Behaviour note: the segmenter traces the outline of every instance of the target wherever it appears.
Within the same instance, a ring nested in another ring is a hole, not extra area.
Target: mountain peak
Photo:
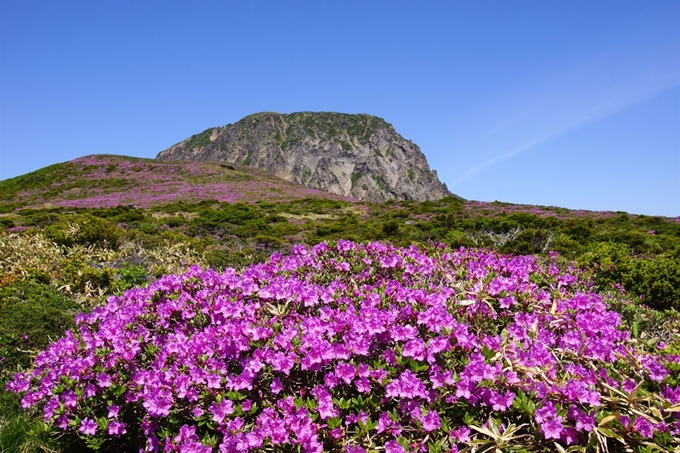
[[[247,116],[236,123],[205,130],[159,153],[157,158],[163,160],[208,161],[246,165],[268,171],[283,179],[334,194],[375,202],[380,202],[392,199],[434,200],[451,195],[445,185],[441,183],[417,145],[398,134],[392,126],[383,119],[372,115],[328,112],[301,112],[286,114],[271,112],[262,112]]]

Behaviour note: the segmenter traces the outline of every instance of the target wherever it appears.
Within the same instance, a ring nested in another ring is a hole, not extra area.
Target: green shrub
[[[578,258],[579,262],[584,269],[590,269],[593,273],[595,283],[604,289],[620,284],[630,293],[636,296],[640,296],[645,304],[652,308],[659,310],[671,309],[680,310],[680,258],[672,256],[633,257],[629,245],[617,243],[599,243]]]
[[[144,267],[140,265],[134,266],[127,262],[119,269],[114,277],[115,282],[114,285],[114,289],[116,293],[121,293],[131,288],[141,286],[148,283],[147,277],[147,273]]]
[[[116,216],[115,219],[117,222],[128,223],[137,222],[143,220],[145,217],[141,211],[136,209],[132,209],[122,213]]]
[[[660,310],[671,309],[680,310],[680,259],[672,257],[662,257],[647,259],[631,259],[624,268],[621,277],[621,282],[628,291],[644,297],[643,302],[650,307]]]
[[[60,245],[67,247],[71,247],[75,245],[94,246],[106,247],[114,250],[117,249],[120,243],[122,231],[113,223],[106,219],[95,217],[89,214],[67,217],[45,228],[44,233],[48,239]]]
[[[268,234],[273,230],[272,226],[267,223],[264,219],[257,219],[247,222],[246,222],[233,229],[232,233],[237,236],[241,238],[248,238],[263,234]]]
[[[219,210],[213,209],[203,209],[195,220],[196,225],[213,227],[220,226],[224,226],[225,224],[242,225],[259,217],[256,208],[246,203],[237,203],[235,204],[223,204]]]
[[[210,267],[218,271],[222,271],[227,268],[230,267],[240,270],[256,262],[264,261],[268,256],[267,252],[257,250],[250,248],[243,248],[245,249],[232,251],[224,250],[213,250],[207,253],[203,256],[210,266]]]
[[[284,241],[279,238],[272,236],[264,234],[256,234],[253,239],[257,244],[266,248],[271,249],[277,249],[283,247]]]
[[[95,289],[99,290],[103,293],[109,293],[112,287],[115,273],[114,270],[106,267],[98,268],[92,266],[86,262],[79,256],[73,256],[65,261],[60,280],[63,284],[68,285],[71,292],[79,292],[84,293]]]
[[[225,250],[216,249],[204,253],[204,258],[208,264],[210,268],[214,269],[220,272],[229,267],[230,263],[230,253]]]
[[[3,369],[9,371],[14,370],[18,367],[29,367],[34,352],[44,349],[51,341],[63,336],[64,331],[74,326],[73,321],[76,312],[82,310],[79,306],[52,287],[31,281],[24,281],[15,282],[0,288],[0,357],[4,357]]]
[[[6,217],[2,217],[1,219],[0,217],[0,229],[6,229],[14,227],[16,225],[15,222],[11,219]]]
[[[396,220],[391,220],[386,222],[381,225],[380,239],[388,239],[396,237],[399,235],[399,224]]]

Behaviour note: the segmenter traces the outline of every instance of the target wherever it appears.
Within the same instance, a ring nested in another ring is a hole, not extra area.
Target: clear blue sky
[[[162,1],[140,0],[62,1],[2,0],[0,4],[0,180],[88,154],[107,153],[148,157],[208,127],[225,125],[257,111],[330,111],[377,114],[393,124],[402,135],[420,145],[429,162],[452,192],[470,200],[499,201],[671,216],[680,216],[680,1],[571,0],[455,1],[336,0],[292,1]]]

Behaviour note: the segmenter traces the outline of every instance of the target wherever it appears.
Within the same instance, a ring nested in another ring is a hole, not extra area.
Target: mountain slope
[[[282,180],[264,171],[249,167],[202,162],[176,162],[111,155],[91,155],[54,165],[17,177],[0,181],[0,207],[5,211],[15,208],[60,206],[96,208],[129,205],[148,207],[179,201],[200,201],[206,199],[214,199],[227,202],[282,201],[310,197],[340,199],[340,197]]]
[[[417,145],[398,134],[390,124],[378,117],[362,114],[355,115],[325,112],[301,112],[289,114],[266,112],[248,116],[232,125],[208,129],[159,153],[157,159],[224,162],[246,165],[268,171],[283,179],[328,192],[367,201],[380,202],[392,199],[411,200],[434,200],[451,195],[445,185],[440,182],[435,171],[431,170],[423,154]]]

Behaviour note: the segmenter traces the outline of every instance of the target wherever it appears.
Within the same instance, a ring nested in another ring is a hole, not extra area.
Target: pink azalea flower
[[[79,431],[86,435],[95,435],[97,428],[97,423],[93,420],[89,418],[84,418],[81,422],[80,424]]]
[[[541,429],[546,439],[560,439],[564,428],[561,422],[557,419],[549,419],[551,420],[544,421],[541,425]]]

